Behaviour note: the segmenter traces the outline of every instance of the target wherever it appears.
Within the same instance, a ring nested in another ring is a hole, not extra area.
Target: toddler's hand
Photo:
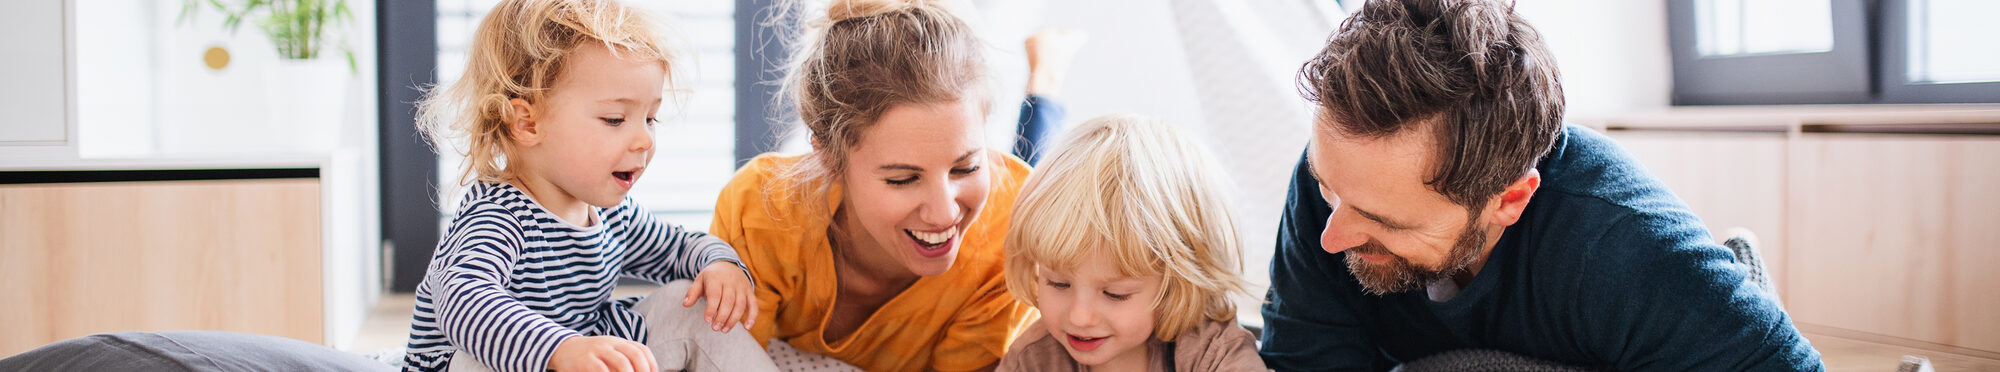
[[[683,302],[683,306],[693,306],[699,298],[705,298],[707,302],[705,320],[711,323],[714,330],[720,332],[729,332],[740,320],[746,329],[753,325],[759,311],[754,296],[754,285],[740,267],[736,263],[725,261],[716,261],[708,265],[696,276]]]
[[[560,343],[550,357],[547,368],[558,372],[581,371],[639,371],[648,372],[658,370],[654,357],[646,346],[636,342],[613,336],[578,336],[569,338]]]

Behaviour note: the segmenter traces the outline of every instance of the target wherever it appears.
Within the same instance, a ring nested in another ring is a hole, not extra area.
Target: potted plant
[[[226,17],[222,25],[232,33],[236,32],[245,21],[254,19],[257,26],[272,43],[281,58],[292,60],[310,60],[318,58],[330,35],[338,31],[327,26],[345,26],[353,17],[346,0],[247,0],[231,5],[221,0],[185,0],[180,17],[182,22],[192,20],[201,4],[207,3]],[[341,51],[351,71],[359,68],[352,51],[342,44]]]
[[[345,44],[345,27],[353,21],[347,0],[184,0],[180,20],[183,24],[208,10],[219,12],[224,18],[221,26],[233,35],[245,23],[255,25],[276,51],[276,61],[260,64],[253,61],[263,58],[261,54],[243,54],[245,62],[252,62],[235,72],[214,72],[261,74],[264,93],[264,128],[247,131],[269,133],[269,137],[255,142],[268,151],[324,153],[360,138],[343,141],[341,127],[351,125],[344,119],[350,81],[359,70],[355,55]],[[324,55],[330,45],[336,45],[344,63]]]

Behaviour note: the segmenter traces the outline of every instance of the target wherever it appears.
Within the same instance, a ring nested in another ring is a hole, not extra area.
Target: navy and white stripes
[[[511,184],[481,184],[471,187],[433,257],[425,277],[416,290],[416,303],[406,358],[406,371],[442,371],[456,352],[470,353],[497,371],[543,371],[556,345],[569,336],[613,335],[645,343],[647,336],[641,316],[629,309],[639,298],[613,299],[609,297],[619,275],[659,282],[693,278],[705,265],[720,260],[742,264],[734,249],[718,238],[659,221],[628,198],[614,208],[594,209],[598,223],[586,228],[560,220]]]

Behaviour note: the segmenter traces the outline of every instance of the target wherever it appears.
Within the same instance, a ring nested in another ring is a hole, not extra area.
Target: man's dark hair
[[[1322,51],[1303,66],[1298,76],[1302,95],[1316,101],[1336,131],[1353,137],[1382,138],[1430,124],[1434,139],[1433,173],[1425,183],[1457,204],[1475,210],[1531,169],[1549,150],[1561,130],[1564,101],[1556,65],[1537,32],[1508,5],[1488,0],[1370,0],[1353,16],[1343,22]]]

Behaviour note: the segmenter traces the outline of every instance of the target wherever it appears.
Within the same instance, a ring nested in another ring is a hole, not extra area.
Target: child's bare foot
[[[1082,30],[1057,28],[1045,28],[1038,31],[1026,40],[1025,47],[1030,71],[1027,86],[1027,94],[1055,98],[1060,93],[1063,81],[1076,54],[1088,40],[1088,34]]]

